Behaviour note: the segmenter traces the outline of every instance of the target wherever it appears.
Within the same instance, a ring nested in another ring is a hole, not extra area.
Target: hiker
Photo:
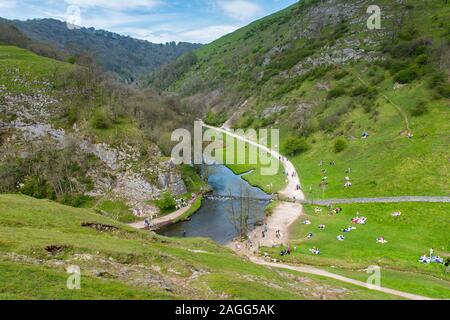
[[[268,226],[266,223],[264,226],[264,232],[267,233],[268,231]]]
[[[187,235],[187,234],[186,230],[183,230],[183,237],[186,237]]]
[[[148,227],[149,229],[150,225],[148,218],[147,217],[144,221],[144,224],[147,229]]]
[[[276,238],[279,239],[280,239],[281,236],[280,231],[281,230],[277,230],[276,233]]]
[[[265,231],[262,231],[262,238],[265,238]]]
[[[289,244],[287,250],[288,255],[292,254],[291,253],[291,247]]]

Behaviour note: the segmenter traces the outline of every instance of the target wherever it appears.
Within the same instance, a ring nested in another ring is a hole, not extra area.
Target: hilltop
[[[11,24],[27,37],[36,42],[50,45],[62,52],[71,59],[76,59],[79,55],[91,55],[104,70],[109,72],[122,81],[128,83],[134,83],[144,74],[153,71],[174,60],[185,53],[200,47],[202,45],[182,42],[178,43],[173,42],[164,44],[157,44],[107,31],[84,27],[69,29],[66,23],[55,19],[36,19],[24,21],[15,20],[11,21],[1,19],[3,23]]]

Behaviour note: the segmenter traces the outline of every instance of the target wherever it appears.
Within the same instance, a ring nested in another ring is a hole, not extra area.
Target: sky
[[[0,0],[0,17],[21,20],[40,18],[52,18],[71,22],[76,25],[106,30],[157,43],[163,43],[173,41],[182,42],[208,43],[253,21],[280,10],[298,1],[296,0]]]

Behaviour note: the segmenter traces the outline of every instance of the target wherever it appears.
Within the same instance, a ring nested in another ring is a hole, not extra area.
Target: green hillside
[[[173,42],[164,44],[157,44],[121,35],[103,30],[97,30],[93,28],[84,28],[68,29],[66,22],[53,19],[35,19],[24,21],[16,20],[12,21],[0,18],[0,43],[4,38],[11,39],[11,30],[18,31],[23,34],[22,38],[27,38],[25,44],[34,41],[33,45],[24,45],[30,49],[37,49],[38,53],[51,46],[60,52],[59,57],[71,60],[81,59],[85,55],[91,55],[102,68],[116,78],[125,83],[136,83],[143,74],[155,70],[168,63],[185,53],[200,47],[202,45],[182,42],[178,43]],[[2,36],[2,31],[4,27],[9,27],[9,36]]]
[[[15,195],[0,195],[0,276],[1,282],[0,297],[6,299],[172,299],[176,298],[197,299],[313,299],[319,297],[334,299],[385,299],[389,296],[334,281],[264,268],[245,261],[235,255],[229,250],[204,239],[171,239],[157,236],[152,233],[137,231],[88,210],[68,207],[44,200]],[[65,271],[72,264],[81,268],[81,290],[67,290],[66,285],[68,275]],[[97,228],[90,227],[85,224],[97,224]]]
[[[447,157],[450,86],[448,79],[449,66],[450,6],[444,1],[380,1],[382,30],[369,30],[365,24],[370,15],[365,13],[371,1],[302,1],[278,13],[255,22],[202,48],[170,65],[150,78],[150,85],[163,91],[177,94],[184,103],[203,115],[206,122],[218,126],[231,117],[234,128],[277,128],[281,129],[282,151],[291,157],[301,177],[304,191],[312,198],[413,195],[448,195],[449,166]],[[353,188],[344,188],[346,175],[350,177]],[[298,139],[305,148],[289,148]],[[364,133],[370,134],[366,140],[361,137]],[[321,183],[323,177],[328,177],[327,183]]]
[[[429,249],[433,248],[436,255],[447,258],[450,250],[450,240],[448,234],[448,226],[450,225],[449,204],[436,204],[401,203],[397,204],[364,204],[342,205],[343,212],[336,215],[330,214],[327,208],[323,207],[321,212],[317,213],[314,206],[305,206],[306,215],[297,221],[291,228],[290,242],[299,248],[289,257],[280,259],[294,263],[303,263],[328,268],[331,272],[342,273],[350,277],[362,280],[367,278],[366,268],[375,265],[381,268],[383,286],[436,298],[447,298],[450,287],[450,278],[445,266],[438,264],[423,264],[418,262],[420,256],[429,253]],[[367,225],[357,225],[350,223],[358,211],[361,217],[368,218]],[[321,255],[312,255],[308,250],[315,247],[321,250]],[[375,242],[378,237],[384,237],[388,243],[382,245]],[[346,234],[341,230],[353,225],[356,229]],[[278,249],[268,249],[274,256],[278,256]],[[393,212],[402,212],[401,217],[392,217]],[[337,235],[344,235],[345,241],[337,241]],[[326,225],[324,230],[319,230],[318,225]],[[305,220],[311,221],[311,225],[304,225]],[[306,239],[309,233],[313,234],[312,239]]]

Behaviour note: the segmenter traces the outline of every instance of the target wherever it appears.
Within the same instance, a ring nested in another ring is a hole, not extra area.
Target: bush
[[[394,79],[395,81],[400,83],[403,84],[409,83],[413,81],[418,78],[418,73],[414,70],[410,68],[402,70],[395,75]]]
[[[445,83],[436,87],[436,89],[439,94],[440,95],[445,98],[450,98],[450,84],[446,83]]]
[[[349,73],[345,70],[340,70],[334,75],[334,79],[336,80],[340,80],[347,76]]]
[[[424,101],[420,101],[411,111],[411,114],[414,116],[420,116],[428,112],[428,108],[425,102]]]
[[[338,114],[334,114],[327,117],[322,120],[319,125],[321,130],[325,131],[326,132],[331,132],[333,131],[339,126],[340,122],[340,118]]]
[[[334,151],[335,153],[339,153],[343,151],[347,148],[348,144],[344,139],[340,138],[336,140],[334,146]]]
[[[176,208],[176,202],[174,198],[170,192],[166,192],[161,195],[160,199],[155,201],[156,206],[163,212],[171,211],[172,210]]]
[[[223,125],[227,120],[227,115],[225,111],[223,111],[218,113],[212,112],[214,111],[209,111],[206,116],[205,121],[206,124],[219,127]]]
[[[93,118],[92,123],[93,127],[96,129],[102,130],[106,130],[110,128],[111,127],[111,123],[107,117],[103,114],[98,114]]]
[[[336,87],[334,88],[328,92],[327,99],[332,99],[337,98],[345,94],[346,93],[343,87]]]
[[[26,178],[23,185],[20,190],[21,193],[28,196],[40,199],[44,199],[46,198],[52,200],[56,200],[56,195],[52,187],[48,183],[45,179],[40,179],[36,176],[32,176]]]
[[[305,152],[309,150],[309,146],[305,138],[300,137],[296,136],[290,136],[286,141],[283,146],[283,150],[287,155],[292,156]]]
[[[360,95],[365,95],[369,90],[367,86],[363,85],[359,86],[352,90],[351,95],[353,97],[362,96]]]

